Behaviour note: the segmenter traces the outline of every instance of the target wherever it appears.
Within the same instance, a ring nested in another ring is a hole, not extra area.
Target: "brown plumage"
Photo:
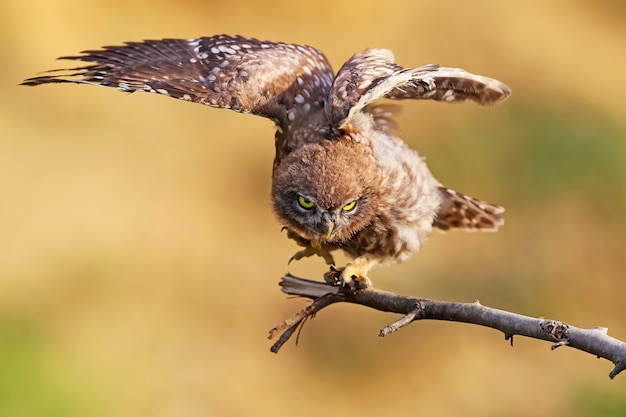
[[[309,46],[260,41],[236,36],[221,35],[195,39],[171,39],[128,43],[123,46],[111,46],[64,58],[88,63],[75,69],[60,70],[25,80],[24,86],[51,83],[81,83],[114,87],[128,92],[141,91],[163,94],[179,99],[266,117],[276,122],[276,151],[273,170],[272,199],[275,212],[294,240],[305,248],[294,255],[295,259],[316,254],[332,264],[332,250],[343,249],[354,258],[341,272],[338,280],[355,288],[370,285],[367,273],[372,266],[383,262],[404,260],[420,248],[433,226],[440,229],[495,230],[502,224],[502,208],[461,194],[444,187],[433,177],[423,160],[401,140],[388,131],[394,126],[392,106],[374,104],[379,99],[428,99],[446,102],[476,101],[480,104],[498,104],[510,96],[511,90],[499,81],[454,68],[446,68],[431,64],[415,68],[405,68],[395,63],[392,52],[382,49],[369,49],[350,58],[335,76],[323,53]]]

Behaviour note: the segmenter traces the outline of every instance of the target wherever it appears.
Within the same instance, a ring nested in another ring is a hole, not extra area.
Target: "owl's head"
[[[350,139],[325,140],[322,144],[308,144],[290,153],[277,167],[274,173],[272,188],[272,196],[274,209],[280,221],[291,230],[306,239],[326,243],[339,243],[348,239],[371,222],[378,204],[378,196],[376,192],[379,174],[374,160],[364,147]]]

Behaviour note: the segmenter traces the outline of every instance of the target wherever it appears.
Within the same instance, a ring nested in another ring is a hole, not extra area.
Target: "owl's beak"
[[[321,230],[323,234],[325,239],[329,239],[333,232],[335,227],[336,222],[336,218],[335,213],[329,212],[324,212],[322,215],[322,219],[323,223],[321,225]]]

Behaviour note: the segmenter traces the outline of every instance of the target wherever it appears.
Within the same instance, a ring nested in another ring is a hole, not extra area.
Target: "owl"
[[[92,84],[116,88],[126,92],[145,91],[205,105],[270,118],[276,126],[271,195],[274,211],[290,237],[302,248],[291,259],[319,255],[333,267],[333,251],[342,249],[353,260],[342,268],[332,268],[327,278],[338,284],[358,289],[370,286],[369,270],[376,265],[405,260],[420,249],[433,229],[495,230],[503,223],[501,207],[464,195],[444,186],[432,175],[423,159],[392,133],[394,105],[376,103],[380,99],[426,99],[450,103],[471,100],[484,105],[500,104],[511,94],[511,90],[499,81],[459,69],[430,64],[414,68],[406,68],[396,64],[392,52],[385,49],[369,49],[350,57],[335,75],[324,54],[311,46],[258,40],[239,36],[218,35],[193,39],[170,39],[130,42],[61,58],[85,63],[71,69],[56,70],[25,80],[22,84],[32,86],[51,83]]]

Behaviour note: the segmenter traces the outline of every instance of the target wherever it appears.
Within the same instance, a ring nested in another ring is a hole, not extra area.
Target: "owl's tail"
[[[281,291],[287,294],[305,297],[314,299],[330,293],[337,293],[340,287],[328,283],[310,280],[296,277],[290,274],[286,274],[281,280],[279,284],[282,288]]]

